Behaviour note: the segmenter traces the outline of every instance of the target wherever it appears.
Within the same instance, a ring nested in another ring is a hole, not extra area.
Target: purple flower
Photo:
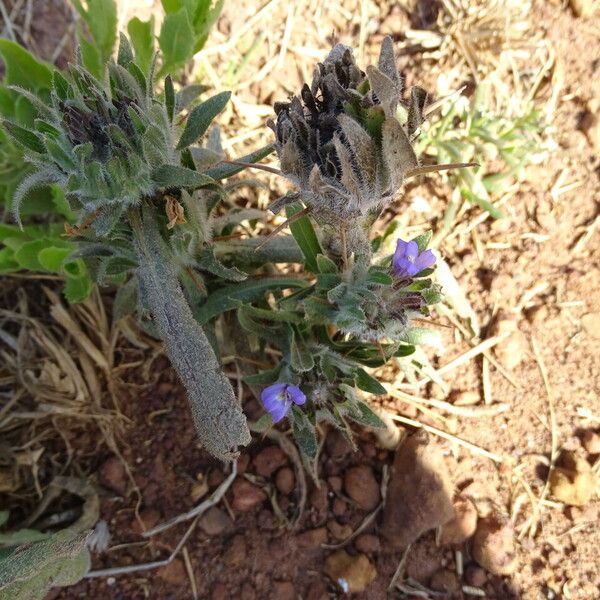
[[[293,403],[300,406],[306,402],[306,396],[298,387],[290,384],[282,383],[276,383],[265,388],[261,394],[261,400],[265,408],[271,415],[274,423],[278,422],[285,417]]]
[[[420,253],[416,241],[410,241],[408,242],[398,239],[396,248],[392,260],[392,265],[398,276],[413,276],[427,268],[431,267],[435,264],[436,258],[431,250],[426,250]]]

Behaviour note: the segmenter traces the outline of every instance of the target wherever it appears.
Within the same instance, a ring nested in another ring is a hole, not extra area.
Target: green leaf
[[[178,67],[189,59],[193,52],[195,33],[191,24],[188,12],[184,7],[174,12],[168,12],[163,22],[159,37],[159,45],[163,55],[164,64],[162,70],[164,72],[168,72]]]
[[[192,84],[184,87],[178,91],[176,95],[175,110],[177,114],[192,104],[201,94],[210,89],[209,86],[198,84]]]
[[[470,190],[466,188],[461,188],[461,195],[471,202],[478,205],[484,210],[488,212],[491,216],[497,219],[505,218],[505,214],[499,209],[492,204],[489,200],[477,195]]]
[[[268,413],[261,416],[257,421],[253,422],[248,422],[249,427],[252,432],[262,434],[273,426],[272,416]]]
[[[385,389],[378,380],[371,376],[363,368],[358,368],[355,372],[355,381],[359,389],[377,395],[383,395],[387,393]]]
[[[160,187],[171,187],[180,188],[184,187],[195,188],[205,187],[216,183],[211,177],[188,168],[169,164],[165,164],[153,170],[151,176],[153,181]]]
[[[196,142],[206,131],[214,119],[225,107],[231,96],[231,92],[222,92],[208,99],[197,106],[191,111],[187,119],[186,125],[176,148],[178,150],[185,148]]]
[[[340,384],[339,388],[346,398],[345,402],[337,404],[335,408],[343,415],[362,425],[378,428],[384,428],[385,424],[372,410],[366,403],[359,398],[354,388],[346,384]]]
[[[431,240],[433,235],[432,231],[427,231],[427,232],[416,237],[412,241],[416,242],[420,253],[426,250]]]
[[[45,152],[45,147],[42,140],[33,132],[20,126],[15,123],[6,120],[2,123],[6,129],[15,140],[27,148],[41,154]]]
[[[306,269],[314,273],[318,273],[317,255],[323,254],[317,237],[309,217],[305,215],[294,222],[290,224],[290,230],[305,258],[305,263]],[[289,219],[302,210],[304,209],[300,203],[296,203],[285,206],[287,219]]]
[[[307,372],[313,369],[314,365],[314,358],[305,346],[303,342],[299,337],[293,328],[290,343],[290,359],[293,369],[298,372]]]
[[[39,251],[37,258],[41,266],[47,271],[60,273],[62,270],[63,261],[73,252],[73,248],[52,246],[49,246]]]
[[[148,21],[141,21],[138,17],[134,17],[128,22],[127,29],[132,44],[135,52],[135,60],[144,73],[148,73],[152,62],[155,47],[154,36],[154,16]]]
[[[173,121],[175,105],[175,93],[172,79],[170,75],[166,75],[164,86],[165,96],[165,104],[169,121],[169,123]]]
[[[252,302],[262,298],[267,291],[274,289],[300,288],[308,285],[304,280],[291,278],[266,278],[246,280],[246,281],[222,287],[213,292],[201,306],[195,311],[194,315],[197,321],[202,325],[219,315],[238,306],[240,302]]]
[[[113,306],[112,314],[113,322],[115,322],[131,314],[134,314],[138,306],[138,297],[139,283],[137,277],[133,276],[126,283],[118,287]]]
[[[0,38],[0,54],[4,62],[6,71],[3,82],[7,85],[17,85],[27,89],[37,91],[43,89],[50,89],[52,85],[52,69],[47,65],[37,60],[26,50],[18,44],[9,40]]]
[[[278,382],[279,373],[281,372],[281,365],[279,365],[272,369],[261,372],[256,374],[247,375],[242,378],[244,382],[250,385],[267,385]]]
[[[267,321],[293,323],[301,323],[303,320],[303,316],[296,312],[281,310],[258,308],[248,304],[240,304],[240,306],[243,310],[256,319],[262,319]]]
[[[119,35],[120,36],[120,40],[117,59],[117,63],[126,69],[130,63],[134,60],[133,50],[128,38],[121,32]]]
[[[86,275],[82,275],[78,277],[67,275],[64,290],[63,288],[63,293],[68,302],[72,304],[84,301],[90,294],[93,288],[93,283],[90,277]],[[71,263],[70,266],[76,263]],[[84,267],[83,262],[82,261],[81,263]]]
[[[315,458],[317,453],[318,447],[315,428],[305,413],[298,407],[294,405],[291,411],[293,434],[296,443],[298,447],[304,455],[310,458]]]
[[[247,167],[236,165],[224,164],[207,171],[206,174],[218,180],[234,176],[244,170]],[[274,144],[270,144],[247,155],[234,159],[238,162],[249,163],[256,163],[275,151]]]
[[[318,254],[316,258],[317,265],[319,273],[338,273],[338,268],[334,261],[322,254]]]
[[[93,40],[93,44],[99,52],[102,64],[111,57],[117,37],[117,6],[115,0],[85,0],[85,7],[81,0],[73,0],[74,6],[86,24],[90,34]]]
[[[175,12],[179,10],[184,6],[182,0],[161,0],[162,7],[166,14],[170,14]]]
[[[387,286],[392,285],[393,279],[386,270],[383,270],[376,267],[371,267],[366,280],[370,283]]]
[[[81,55],[82,64],[91,74],[97,78],[101,78],[104,66],[102,55],[98,47],[84,37],[81,33],[79,36],[79,44]]]

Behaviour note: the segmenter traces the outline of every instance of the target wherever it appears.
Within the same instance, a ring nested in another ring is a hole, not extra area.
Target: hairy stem
[[[229,381],[222,371],[215,355],[201,327],[195,320],[181,288],[171,254],[160,232],[152,207],[144,206],[141,210],[133,209],[129,216],[134,233],[139,263],[140,295],[146,301],[159,332],[164,342],[167,354],[187,390],[195,426],[201,441],[213,455],[223,460],[234,460],[238,453],[236,448],[250,443],[250,433],[243,413]]]

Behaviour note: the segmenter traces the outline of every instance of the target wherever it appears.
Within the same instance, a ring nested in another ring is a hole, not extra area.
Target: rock
[[[327,527],[331,534],[338,540],[344,540],[350,536],[354,532],[351,526],[346,524],[346,525],[341,524],[334,520],[332,520],[327,523]]]
[[[473,538],[472,554],[477,563],[489,572],[495,575],[509,575],[515,572],[518,566],[518,560],[515,548],[513,525],[510,521],[499,516],[490,516],[479,520],[475,534]]]
[[[366,533],[367,534],[360,534],[354,541],[354,547],[360,552],[367,554],[372,554],[380,552],[381,546],[379,538],[375,535]]]
[[[229,529],[233,524],[232,520],[226,512],[215,506],[213,506],[202,516],[199,522],[200,527],[207,535],[214,536],[218,535]]]
[[[287,456],[279,446],[270,446],[265,448],[255,457],[253,462],[257,473],[259,475],[266,478],[270,477],[275,471],[287,463]]]
[[[565,451],[560,456],[555,467],[550,474],[550,490],[552,495],[559,501],[569,505],[578,506],[586,505],[591,499],[595,493],[597,482],[597,476],[593,471],[590,464],[583,458],[572,452]]]
[[[132,529],[135,533],[140,534],[154,527],[159,521],[161,517],[161,513],[157,510],[152,508],[143,508],[139,514],[139,520],[135,518],[132,525]]]
[[[595,339],[600,339],[600,312],[593,313],[587,313],[582,316],[580,321],[582,329],[584,330],[586,334]]]
[[[351,444],[347,437],[339,431],[335,429],[329,431],[326,437],[326,442],[325,442],[327,453],[330,457],[336,460],[340,460],[354,451]]]
[[[600,454],[600,432],[592,430],[586,430],[583,434],[582,438],[582,442],[583,446],[588,453],[593,455]]]
[[[377,572],[374,566],[364,554],[360,554],[356,556],[351,556],[344,550],[339,550],[328,556],[325,562],[325,572],[338,586],[344,593],[361,593],[377,578]]]
[[[235,535],[229,543],[226,551],[223,556],[224,563],[230,567],[238,567],[244,564],[247,560],[247,547],[245,537],[241,535]]]
[[[600,11],[600,2],[597,0],[570,0],[571,8],[576,16],[585,18],[590,17],[594,15]]]
[[[280,493],[287,495],[293,491],[295,487],[295,477],[294,473],[292,469],[288,467],[283,467],[277,471],[275,482],[276,486]]]
[[[454,504],[454,508],[455,516],[447,523],[442,528],[440,539],[440,545],[449,545],[451,544],[458,545],[463,543],[475,533],[478,517],[476,508],[470,500],[466,499],[459,499]]]
[[[288,581],[282,581],[278,582],[274,582],[271,596],[272,600],[296,600],[296,592],[293,583]]]
[[[328,485],[331,490],[335,492],[341,492],[343,485],[343,480],[341,477],[337,476],[332,476],[327,479]]]
[[[122,496],[125,495],[127,488],[127,475],[124,465],[118,457],[113,456],[104,462],[99,472],[99,480],[102,485]]]
[[[383,516],[381,533],[394,548],[403,549],[420,537],[426,531],[445,524],[455,516],[452,501],[452,484],[441,452],[429,444],[429,436],[423,431],[418,431],[407,439],[396,452],[392,469]]]
[[[251,510],[260,505],[265,501],[267,497],[264,491],[255,485],[244,479],[237,479],[232,486],[233,497],[232,506],[235,509],[243,512]]]
[[[431,577],[430,584],[431,589],[441,592],[454,593],[459,591],[461,587],[460,582],[455,572],[448,569],[440,569]]]
[[[157,575],[165,582],[172,585],[178,585],[186,582],[188,578],[182,560],[176,558],[170,563],[157,569]]]
[[[484,569],[479,566],[475,564],[471,564],[466,567],[465,574],[465,579],[468,584],[475,587],[480,587],[484,586],[487,580],[487,575]]]
[[[335,498],[332,508],[333,513],[336,517],[340,517],[346,514],[348,507],[347,503],[339,498]]]
[[[327,542],[328,536],[326,527],[319,527],[319,528],[308,530],[296,536],[296,541],[299,548],[312,548],[317,547]]]
[[[380,489],[371,467],[362,464],[361,466],[353,467],[347,470],[344,479],[344,488],[349,497],[362,509],[368,511],[374,510],[380,502]]]

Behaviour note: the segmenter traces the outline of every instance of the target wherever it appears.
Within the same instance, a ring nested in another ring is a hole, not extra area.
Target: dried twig
[[[142,535],[146,538],[151,537],[159,533],[168,529],[177,524],[202,515],[206,511],[213,506],[219,503],[233,482],[237,474],[237,464],[234,460],[232,464],[232,470],[230,474],[211,495],[211,496],[189,511],[171,519],[146,531]]]

